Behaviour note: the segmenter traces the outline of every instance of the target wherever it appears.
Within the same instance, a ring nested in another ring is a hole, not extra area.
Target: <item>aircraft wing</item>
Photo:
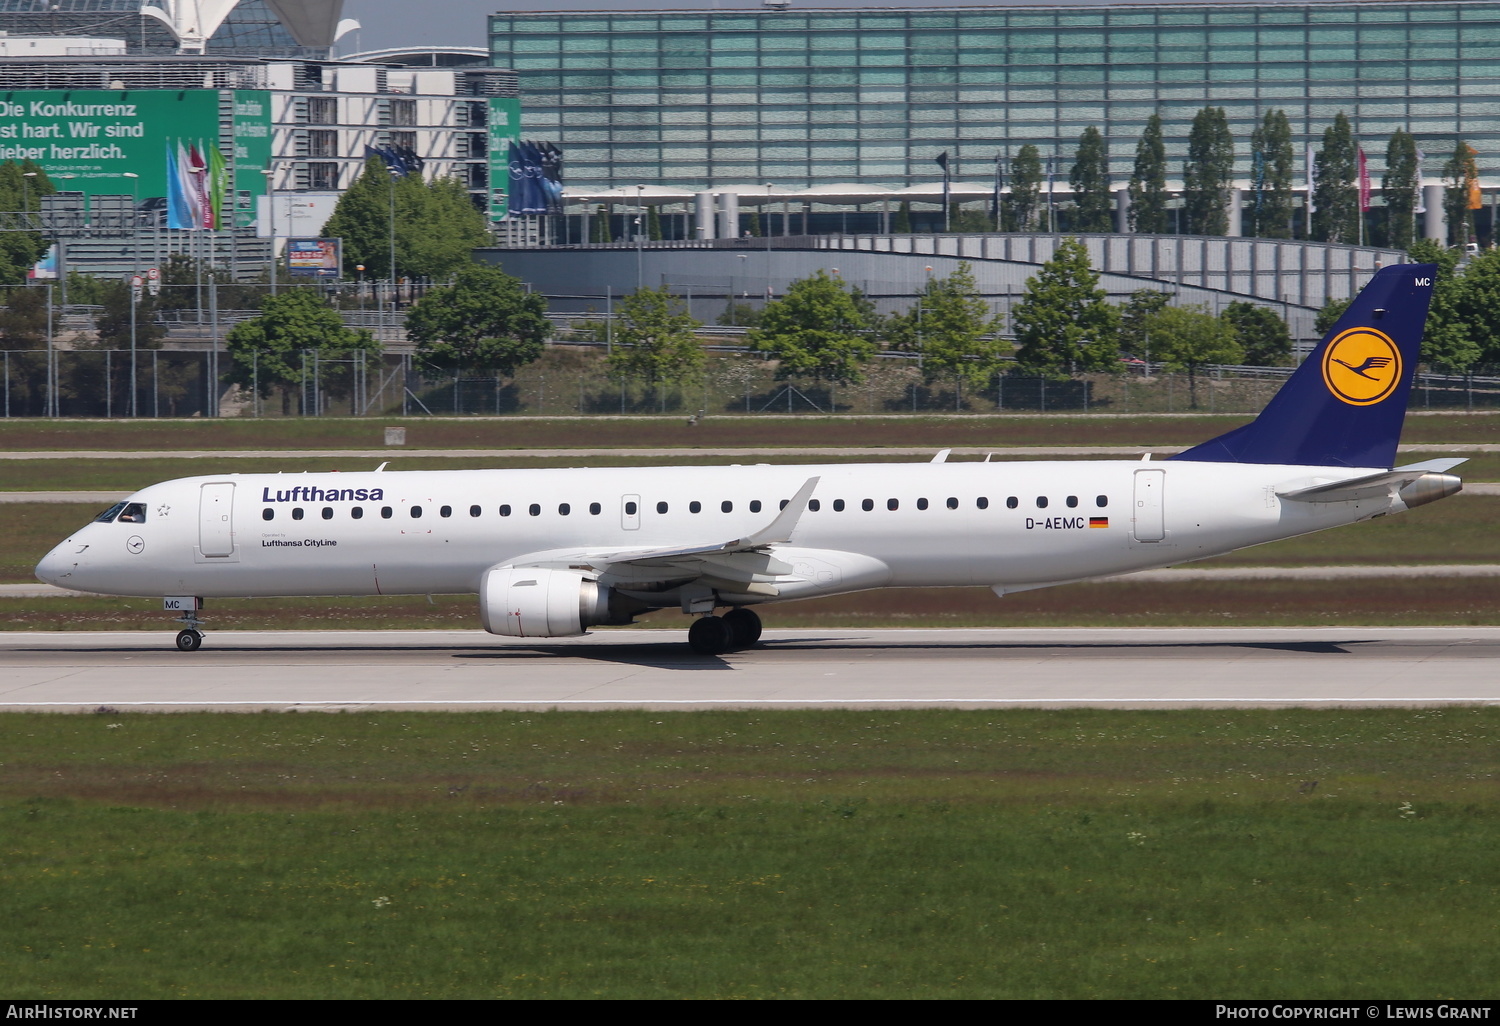
[[[1466,457],[1425,461],[1388,471],[1340,481],[1308,483],[1307,478],[1278,488],[1276,493],[1281,499],[1314,503],[1357,501],[1388,495],[1392,490],[1400,491],[1428,474],[1442,475],[1457,465],[1466,462]]]
[[[628,589],[650,585],[696,583],[728,592],[772,596],[777,593],[771,580],[794,573],[792,566],[774,557],[772,546],[788,542],[820,479],[812,476],[765,527],[745,537],[703,545],[621,549],[551,550],[527,554],[503,565],[521,567],[584,569],[613,578],[619,586]]]

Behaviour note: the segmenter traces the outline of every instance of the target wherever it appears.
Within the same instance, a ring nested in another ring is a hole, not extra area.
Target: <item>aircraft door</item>
[[[1134,539],[1139,542],[1158,542],[1165,538],[1163,500],[1165,471],[1160,469],[1136,470],[1134,477],[1134,485],[1132,531]]]
[[[621,525],[624,530],[637,530],[640,526],[640,495],[628,494],[622,496],[621,513]]]
[[[234,555],[233,519],[233,505],[235,486],[233,482],[215,482],[202,485],[200,492],[200,551],[203,556],[223,558]]]

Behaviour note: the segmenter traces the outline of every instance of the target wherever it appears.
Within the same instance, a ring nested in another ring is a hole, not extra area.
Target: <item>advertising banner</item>
[[[220,138],[220,90],[29,91],[15,90],[0,93],[0,160],[33,161],[45,171],[60,191],[80,192],[86,197],[132,195],[145,210],[166,208],[170,228],[238,227],[254,223],[255,197],[265,193],[264,176],[259,173],[270,162],[270,94],[259,91],[234,92],[233,142]]]
[[[516,142],[511,144],[508,173],[510,190],[509,211],[512,215],[559,213],[563,211],[562,194],[562,151],[552,144],[544,142]]]
[[[503,220],[510,212],[510,146],[519,140],[521,116],[519,99],[491,97],[488,101],[488,176],[490,193],[489,214],[491,221]]]
[[[287,242],[286,257],[288,273],[294,277],[337,278],[341,277],[341,240],[337,238],[318,238],[314,239],[292,239]]]

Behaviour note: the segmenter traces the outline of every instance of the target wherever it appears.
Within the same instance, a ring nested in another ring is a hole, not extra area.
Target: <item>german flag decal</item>
[[[1089,528],[1109,528],[1109,517],[1089,517]]]

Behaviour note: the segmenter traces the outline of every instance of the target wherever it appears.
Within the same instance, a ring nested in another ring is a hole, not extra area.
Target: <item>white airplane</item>
[[[1406,264],[1380,270],[1314,352],[1252,423],[1163,461],[945,462],[946,450],[928,463],[225,475],[185,478],[147,487],[106,511],[52,550],[35,570],[41,580],[64,588],[112,595],[163,596],[165,609],[180,612],[179,650],[199,649],[202,600],[217,597],[477,593],[481,623],[490,633],[520,638],[576,637],[594,626],[628,624],[641,612],[671,607],[696,616],[687,635],[692,649],[708,655],[748,647],[761,635],[757,604],[885,587],[990,586],[998,595],[1175,564],[1409,509],[1457,493],[1463,482],[1446,472],[1463,460],[1438,460],[1392,469],[1432,289],[1434,266]]]

